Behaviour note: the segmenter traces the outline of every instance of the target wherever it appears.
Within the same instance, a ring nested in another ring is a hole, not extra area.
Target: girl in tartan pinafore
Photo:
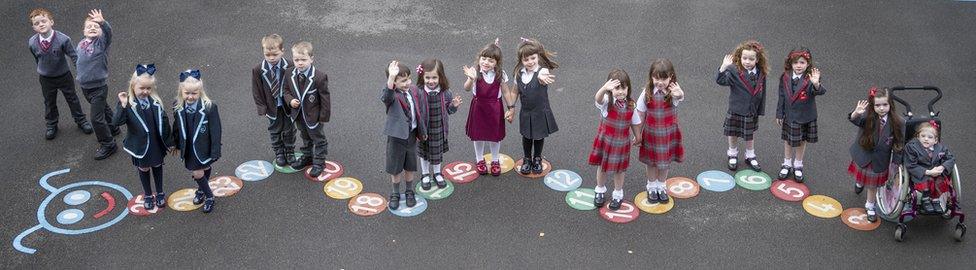
[[[595,98],[595,105],[601,112],[602,119],[590,153],[588,163],[595,166],[599,166],[597,171],[594,203],[595,207],[602,207],[606,201],[605,194],[607,190],[605,186],[607,174],[613,174],[614,190],[609,208],[616,211],[622,204],[624,196],[622,189],[624,185],[625,172],[629,166],[630,149],[632,144],[636,142],[640,123],[640,118],[634,110],[634,103],[630,96],[631,82],[626,72],[620,69],[613,69],[608,76],[608,80],[597,92]]]
[[[648,81],[638,99],[636,108],[643,121],[643,125],[639,155],[639,160],[645,164],[647,182],[646,187],[649,203],[666,203],[670,200],[664,183],[666,179],[672,162],[682,162],[684,157],[681,132],[678,125],[678,119],[676,113],[676,107],[684,98],[684,93],[677,81],[676,73],[672,63],[666,59],[659,59],[652,62],[648,77]]]
[[[761,44],[754,40],[749,40],[738,45],[733,54],[726,55],[720,68],[716,79],[717,85],[728,86],[730,91],[727,114],[724,124],[724,134],[728,140],[728,169],[735,172],[738,168],[738,138],[745,140],[746,151],[745,155],[747,164],[753,171],[762,171],[755,154],[753,136],[758,127],[758,117],[765,114],[765,107],[767,64],[765,53]]]
[[[439,188],[445,188],[447,184],[441,173],[441,164],[443,160],[443,154],[449,151],[448,140],[448,114],[454,114],[461,103],[461,96],[454,96],[449,90],[449,84],[441,61],[436,59],[426,59],[417,68],[417,86],[425,90],[418,95],[418,101],[420,108],[421,119],[427,119],[427,140],[419,142],[417,154],[419,158],[423,175],[421,184],[423,189],[430,190],[432,178]]]
[[[847,170],[855,179],[855,192],[859,194],[866,188],[868,192],[865,205],[868,220],[874,223],[877,219],[874,204],[876,199],[877,187],[882,186],[887,182],[890,170],[897,168],[897,165],[902,164],[905,129],[905,123],[898,115],[890,97],[889,88],[879,89],[872,87],[869,91],[868,100],[860,100],[855,108],[849,116],[849,121],[859,128],[858,135],[849,149],[852,159]]]
[[[779,99],[776,111],[777,122],[782,126],[781,138],[784,142],[784,161],[778,175],[778,179],[785,179],[792,173],[795,181],[804,182],[803,163],[807,143],[814,143],[818,142],[816,96],[826,94],[826,89],[821,83],[820,70],[814,67],[810,51],[804,47],[790,52],[785,62],[783,75],[779,81]]]

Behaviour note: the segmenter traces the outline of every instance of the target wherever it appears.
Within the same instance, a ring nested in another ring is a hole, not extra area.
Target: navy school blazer
[[[174,116],[173,127],[179,129],[174,132],[175,143],[175,147],[183,151],[192,151],[193,155],[200,164],[207,164],[217,161],[221,156],[221,123],[218,108],[216,103],[211,103],[210,106],[203,106],[196,112],[197,116],[193,122],[186,122],[187,112],[183,109],[174,110]],[[190,127],[196,127],[196,132],[192,134],[188,134]]]
[[[925,171],[940,165],[945,168],[942,176],[950,177],[955,164],[954,156],[947,147],[940,143],[933,145],[933,155],[930,159],[928,152],[916,138],[905,145],[905,165],[911,177],[912,182],[921,182],[926,178]]]
[[[795,90],[792,81],[792,71],[784,72],[779,81],[779,100],[777,105],[776,116],[777,119],[782,119],[787,122],[794,122],[803,124],[818,120],[817,119],[818,114],[815,99],[817,95],[824,95],[827,91],[821,76],[821,86],[816,88],[805,73],[800,80],[799,79]]]
[[[404,98],[399,98],[396,94],[397,90],[392,90],[385,87],[381,92],[380,98],[385,106],[387,115],[384,128],[384,134],[388,136],[403,139],[408,139],[411,134],[410,126],[411,124],[406,111],[410,109],[408,101]],[[412,85],[407,94],[411,95],[413,99],[415,111],[410,113],[416,116],[418,115],[416,133],[413,133],[419,138],[426,138],[427,134],[426,124],[427,122],[426,113],[422,114],[419,111],[423,108],[419,101],[421,100],[418,96],[419,89]]]
[[[162,106],[157,102],[153,101],[150,108],[156,117],[157,126],[153,127],[147,126],[146,122],[136,110],[135,106],[129,105],[124,109],[119,102],[113,117],[115,126],[126,125],[127,134],[123,142],[123,149],[135,158],[143,158],[147,153],[149,149],[149,140],[150,132],[149,128],[157,128],[165,148],[173,146],[173,142],[170,124]]]
[[[754,95],[748,90],[747,82],[748,78],[744,81],[740,76],[744,77],[748,76],[745,71],[740,71],[737,66],[733,64],[728,66],[724,72],[718,72],[716,80],[717,84],[730,87],[730,92],[728,108],[728,113],[744,116],[761,116],[765,114],[766,80],[766,75],[757,66],[757,71],[759,75],[756,86],[760,89],[758,94]]]
[[[853,160],[859,167],[863,168],[871,163],[873,172],[880,173],[888,170],[888,163],[902,164],[903,160],[903,151],[894,151],[894,139],[891,132],[891,124],[885,125],[880,133],[876,133],[875,142],[875,146],[873,150],[867,150],[862,148],[858,141],[862,133],[861,129],[865,124],[865,114],[858,115],[854,118],[850,118],[852,111],[848,113],[848,120],[856,126],[859,127],[857,135],[849,150]],[[905,133],[905,124],[903,120],[899,119],[903,127],[898,132]],[[889,115],[889,122],[895,118]],[[874,108],[868,108],[869,110]]]

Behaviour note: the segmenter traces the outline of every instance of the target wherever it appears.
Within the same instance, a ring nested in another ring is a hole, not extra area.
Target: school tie
[[[799,81],[799,77],[793,77],[791,81],[793,86],[796,87]]]
[[[306,85],[307,81],[307,75],[304,73],[300,73],[298,77],[299,77],[299,86],[300,86],[304,87]]]
[[[616,106],[621,109],[626,108],[627,102],[626,100],[621,100],[617,99],[619,100],[615,100],[615,106]]]
[[[752,87],[756,87],[757,76],[755,72],[749,72],[749,79],[752,86]]]
[[[40,44],[41,44],[41,48],[43,52],[48,52],[51,46],[51,42],[47,40],[42,40]]]
[[[149,105],[149,104],[148,100],[143,99],[139,99],[139,102],[140,106],[143,110],[148,109]]]
[[[281,94],[279,90],[280,82],[279,74],[279,70],[278,66],[273,66],[272,69],[273,76],[273,80],[271,86],[271,90],[273,95],[277,97],[279,97]]]
[[[188,104],[186,107],[186,109],[187,113],[191,114],[195,114],[196,112],[196,108],[195,104]]]
[[[95,49],[90,45],[92,44],[92,40],[86,38],[79,44],[81,49],[89,56],[93,53],[93,49]]]

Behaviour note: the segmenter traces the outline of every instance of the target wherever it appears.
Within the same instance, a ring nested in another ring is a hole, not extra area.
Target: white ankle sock
[[[624,196],[622,189],[618,190],[614,190],[612,193],[612,198],[618,200],[622,200]]]
[[[793,159],[784,158],[784,160],[783,165],[786,166],[792,167],[794,163],[793,160]]]
[[[803,166],[803,161],[801,160],[795,160],[794,162],[794,166],[797,168],[802,168]]]
[[[732,157],[737,157],[738,155],[738,149],[736,148],[729,148],[727,151],[727,156]]]
[[[747,149],[745,153],[745,157],[748,158],[755,158],[756,156],[754,150],[755,149]]]
[[[608,189],[604,186],[596,186],[594,189],[595,193],[605,193],[607,190]]]
[[[500,159],[500,142],[489,142],[491,152],[492,156],[492,161],[497,163]]]

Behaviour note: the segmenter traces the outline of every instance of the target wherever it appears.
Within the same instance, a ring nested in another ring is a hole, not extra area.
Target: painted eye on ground
[[[76,190],[66,194],[63,200],[66,204],[74,206],[82,204],[88,201],[91,196],[90,192],[83,190]]]
[[[84,214],[81,210],[75,209],[68,209],[63,211],[57,215],[57,221],[62,224],[67,225],[73,224],[79,221],[84,218]]]

